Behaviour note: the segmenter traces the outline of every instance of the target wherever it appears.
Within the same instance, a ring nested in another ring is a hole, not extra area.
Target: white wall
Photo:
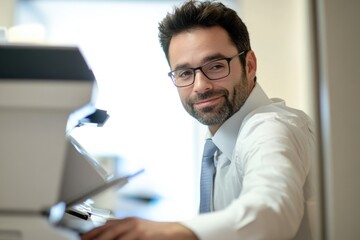
[[[313,117],[313,100],[309,58],[309,42],[307,10],[307,1],[301,0],[293,1],[295,0],[239,0],[240,4],[239,12],[248,28],[253,49],[257,55],[258,65],[258,69],[257,74],[259,83],[263,86],[270,97],[279,97],[284,99],[288,105],[303,110]]]
[[[14,18],[15,0],[1,0],[0,5],[0,28],[1,26],[7,28],[13,25]]]

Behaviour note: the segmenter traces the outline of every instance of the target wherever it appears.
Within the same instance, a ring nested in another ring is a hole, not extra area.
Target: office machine
[[[72,46],[58,46],[20,45],[6,44],[0,46],[0,239],[24,240],[31,239],[50,239],[54,240],[73,239],[79,239],[79,233],[73,230],[71,226],[64,224],[64,217],[70,214],[73,216],[82,215],[78,208],[71,208],[107,188],[126,184],[130,176],[117,176],[109,175],[81,146],[69,133],[75,128],[100,118],[98,125],[101,126],[106,120],[108,116],[106,112],[95,108],[97,89],[96,80],[91,70],[85,60],[79,48]]]

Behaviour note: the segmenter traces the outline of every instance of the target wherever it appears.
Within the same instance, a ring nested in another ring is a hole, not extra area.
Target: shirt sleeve
[[[241,194],[228,207],[219,211],[201,215],[193,219],[181,223],[193,231],[199,238],[205,240],[234,239],[292,239],[296,234],[303,219],[305,199],[303,189],[308,175],[311,161],[313,157],[314,139],[311,129],[303,119],[293,116],[283,116],[276,113],[268,113],[254,115],[243,127],[239,135],[231,164],[236,164],[236,169],[243,179]]]

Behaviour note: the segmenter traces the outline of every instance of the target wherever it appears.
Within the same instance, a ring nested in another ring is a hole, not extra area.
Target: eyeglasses
[[[168,75],[171,79],[176,87],[185,87],[189,86],[193,84],[195,80],[195,74],[196,70],[200,70],[209,80],[216,80],[221,79],[227,77],[230,73],[230,64],[229,64],[232,59],[245,53],[245,50],[233,56],[228,58],[215,59],[217,60],[209,62],[199,67],[193,68],[179,69],[169,72]]]

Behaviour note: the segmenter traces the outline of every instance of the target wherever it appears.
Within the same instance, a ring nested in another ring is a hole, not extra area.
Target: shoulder
[[[302,111],[288,107],[282,102],[276,102],[256,108],[246,116],[243,121],[237,138],[237,148],[245,150],[267,146],[274,146],[274,144],[278,144],[290,146],[291,145],[296,148],[309,144],[313,144],[315,140],[313,123],[309,116]]]
[[[313,122],[311,118],[303,111],[286,106],[284,101],[276,99],[273,99],[273,103],[259,107],[250,112],[244,119],[240,129],[240,133],[245,134],[250,134],[258,129],[273,132],[275,132],[281,129],[287,129],[291,130],[298,129],[303,129],[307,131],[312,131],[313,127]]]

